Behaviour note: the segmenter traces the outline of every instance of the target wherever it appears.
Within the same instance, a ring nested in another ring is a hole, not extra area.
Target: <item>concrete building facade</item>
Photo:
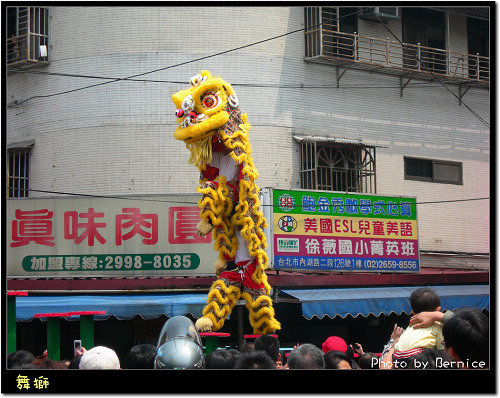
[[[238,96],[241,109],[248,114],[254,163],[259,172],[258,186],[286,190],[317,189],[321,174],[335,171],[338,154],[346,157],[339,167],[354,173],[349,183],[328,184],[333,191],[417,198],[421,275],[336,274],[324,275],[270,275],[270,282],[281,281],[285,287],[415,286],[421,284],[488,284],[490,241],[490,111],[488,29],[491,7],[419,7],[421,15],[399,6],[386,10],[351,7],[341,7],[154,7],[84,6],[18,7],[8,13],[10,26],[6,88],[6,139],[9,171],[22,170],[28,192],[9,179],[10,198],[48,198],[66,194],[105,196],[195,194],[199,176],[196,168],[188,164],[189,151],[172,136],[177,125],[171,94],[188,87],[190,78],[205,69],[231,83]],[[114,288],[122,293],[140,287],[150,291],[208,289],[214,278],[163,280],[61,280],[8,280],[8,290],[58,291]],[[394,317],[387,322],[371,316],[363,330],[354,325],[349,332],[346,319],[311,321],[315,328],[303,341],[318,341],[335,328],[341,334],[372,333],[374,344],[382,345],[392,329]],[[291,320],[284,328],[288,333],[309,333],[297,309],[287,311]],[[315,148],[314,185],[304,184],[308,164],[304,150]]]
[[[340,77],[335,64],[305,62],[305,8],[298,7],[218,7],[193,10],[180,7],[49,7],[48,62],[20,71],[15,63],[10,66],[7,81],[7,144],[11,147],[27,142],[32,144],[29,179],[32,197],[51,195],[44,191],[107,195],[192,193],[198,178],[196,170],[187,164],[187,153],[182,142],[173,139],[176,124],[170,95],[186,85],[190,78],[204,68],[234,84],[243,111],[249,114],[254,161],[259,171],[258,186],[285,189],[301,189],[299,145],[293,136],[318,136],[376,146],[376,194],[413,196],[417,198],[421,248],[427,251],[489,253],[489,192],[490,170],[489,106],[490,94],[488,88],[471,86],[459,103],[459,87],[444,77],[443,82],[413,79],[402,89],[408,78],[378,71],[349,69]],[[459,162],[463,174],[461,184],[445,184],[405,179],[404,157]],[[466,30],[468,15],[464,10],[439,10],[446,18],[446,44],[454,51],[468,55]],[[402,15],[385,23],[358,18],[357,35],[393,41],[403,37]]]

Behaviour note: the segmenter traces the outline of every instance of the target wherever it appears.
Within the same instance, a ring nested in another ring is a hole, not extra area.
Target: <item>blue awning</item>
[[[400,314],[404,312],[410,315],[411,311],[409,299],[412,292],[421,286],[413,286],[409,287],[356,288],[328,289],[292,290],[282,290],[280,291],[296,298],[301,302],[303,317],[310,319],[315,316],[321,319],[325,316],[332,318],[339,316],[344,318],[348,315],[355,317],[359,315],[366,316],[372,314],[376,316],[383,314],[388,315],[392,313]],[[489,309],[489,285],[456,285],[454,286],[425,286],[431,288],[440,296],[442,309],[452,310],[463,307],[472,307],[480,310]]]
[[[16,321],[29,321],[33,319],[35,314],[58,313],[81,311],[106,311],[106,315],[95,315],[94,320],[103,320],[112,315],[121,320],[131,319],[138,315],[145,319],[155,319],[164,314],[168,317],[190,314],[197,318],[202,316],[202,310],[206,304],[207,294],[179,294],[175,295],[104,295],[46,296],[21,296],[16,298]],[[79,318],[74,316],[66,319],[74,320]]]

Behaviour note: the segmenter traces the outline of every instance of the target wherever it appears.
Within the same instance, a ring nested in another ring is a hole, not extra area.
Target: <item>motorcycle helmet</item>
[[[184,316],[174,316],[166,321],[160,333],[156,349],[155,359],[154,363],[155,369],[195,369],[204,368],[205,360],[205,356],[201,339],[192,321]]]

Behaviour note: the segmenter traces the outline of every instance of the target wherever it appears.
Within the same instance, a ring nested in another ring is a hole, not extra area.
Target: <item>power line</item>
[[[131,200],[161,203],[180,203],[198,205],[198,199],[192,203],[184,201],[165,200],[149,198],[140,195],[128,196],[104,195],[99,195],[75,193],[55,191],[44,190],[29,188],[19,188],[18,190],[51,194],[93,198],[100,199],[110,199]],[[485,200],[489,200],[489,197],[479,198],[457,199],[449,200],[433,201],[410,203],[410,205],[420,205],[437,204],[450,203],[467,202]],[[342,205],[336,204],[331,207],[347,207],[376,206],[376,204],[365,204],[361,205],[351,204],[346,204]],[[261,203],[261,207],[276,207],[278,206],[273,204],[267,205]],[[338,192],[338,194],[343,194],[345,193]],[[51,198],[42,198],[46,200]],[[397,203],[390,205],[398,205]],[[367,193],[365,195],[371,196]]]
[[[313,85],[299,84],[291,85],[243,83],[232,83],[232,86],[237,87],[265,88],[288,89],[393,89],[395,88],[400,89],[401,85],[377,85],[373,86],[369,85],[346,85],[342,86],[332,85]],[[135,82],[148,83],[179,84],[185,85],[184,81],[157,80],[149,79],[122,78],[90,75],[73,74],[67,73],[50,72],[30,70],[12,70],[18,73],[36,74],[50,76],[84,78],[93,79],[116,80]],[[410,86],[429,86],[436,85],[436,82],[428,81],[423,82],[416,82],[408,83],[407,87]]]
[[[480,121],[488,128],[490,127],[489,124],[472,109],[457,95],[445,84],[441,81],[437,75],[435,75],[433,71],[425,66],[421,61],[417,54],[405,45],[380,18],[373,8],[371,10],[373,13],[382,24],[389,33],[406,49],[410,52],[410,55],[412,55],[424,69],[428,72],[445,88],[457,99]]]
[[[223,51],[180,63],[137,74],[124,78],[114,78],[113,80],[99,83],[87,86],[51,94],[33,96],[20,102],[17,102],[13,105],[18,106],[24,104],[24,103],[33,99],[43,98],[47,98],[79,91],[104,85],[120,81],[131,79],[153,73],[181,66],[226,54],[271,41],[293,34],[304,31],[307,28],[303,28],[285,33],[271,38],[265,39],[252,43],[231,49]],[[369,8],[365,8],[354,13],[348,14],[341,18],[345,18],[362,12]],[[308,26],[307,29],[315,28],[322,25],[322,23],[312,26]],[[341,19],[338,16],[336,20]]]
[[[321,26],[323,23],[309,26],[256,42],[235,48],[176,64],[123,78],[117,78],[97,76],[87,76],[83,75],[24,71],[16,70],[16,72],[33,73],[37,73],[57,76],[80,77],[85,77],[97,79],[106,79],[108,81],[52,94],[33,96],[20,102],[14,102],[14,106],[21,105],[33,99],[42,98],[47,98],[79,91],[108,84],[120,81],[165,82],[160,80],[136,80],[135,78],[149,74],[185,65],[232,52],[260,44],[290,35],[299,32]],[[488,122],[487,122],[471,108],[445,84],[436,76],[432,70],[423,65],[424,69],[432,75],[436,80],[440,84],[452,94],[456,98],[480,121],[488,128],[490,127]],[[396,86],[355,86],[339,87],[333,86],[329,87],[325,86],[303,86],[302,85],[289,87],[283,86],[278,86],[278,88],[324,89],[334,88],[353,89],[366,89],[371,88],[375,89],[396,88]],[[410,51],[410,54],[422,65],[421,61],[418,56],[401,41],[388,27],[375,12],[374,14],[377,18],[393,37],[405,48]],[[344,15],[345,16],[335,18],[336,21],[365,11],[371,8],[365,8],[356,12]],[[250,85],[253,87],[274,87],[263,85]],[[181,84],[184,82],[168,82],[167,83]],[[238,86],[238,84],[233,84],[233,86]]]

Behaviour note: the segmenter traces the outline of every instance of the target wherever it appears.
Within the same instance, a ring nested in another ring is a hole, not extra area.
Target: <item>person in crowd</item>
[[[206,355],[205,364],[205,369],[234,369],[237,359],[244,354],[236,350],[218,349],[213,351]]]
[[[340,337],[336,336],[330,336],[323,342],[322,347],[323,353],[325,354],[330,351],[338,351],[344,353],[346,353],[348,349],[348,346],[344,339]]]
[[[79,369],[121,369],[120,361],[116,353],[113,349],[103,346],[97,346],[85,351],[81,358]]]
[[[408,366],[408,369],[423,369],[421,370],[430,369],[448,369],[457,368],[457,364],[453,357],[452,357],[444,351],[437,349],[426,348],[424,351],[414,356],[411,360]]]
[[[62,361],[58,361],[50,359],[46,357],[38,357],[31,363],[38,369],[68,369],[68,366]]]
[[[388,358],[391,358],[390,361],[391,366],[392,366],[392,355],[394,352],[394,347],[396,342],[399,341],[399,337],[401,336],[404,331],[404,329],[395,324],[389,340],[388,342],[383,348],[380,358],[380,362]],[[384,367],[379,364],[380,368],[384,368]]]
[[[31,363],[29,364],[23,364],[19,366],[16,368],[14,369],[23,369],[27,370],[31,369],[33,370],[40,369],[36,366]]]
[[[79,369],[81,358],[83,354],[76,354],[70,361],[68,367],[68,369]]]
[[[442,330],[442,323],[438,322],[434,322],[433,324],[425,328],[414,329],[411,325],[401,334],[398,341],[394,345],[394,351],[392,361],[392,367],[397,368],[399,367],[406,368],[411,360],[412,357],[422,352],[426,348],[433,348],[442,349],[442,343],[443,339]],[[413,315],[426,311],[440,311],[440,297],[430,288],[420,288],[412,292],[409,299]]]
[[[239,350],[231,348],[228,348],[230,349],[226,349],[234,356],[235,360],[234,360],[236,364],[236,361],[242,354]]]
[[[154,369],[154,360],[155,356],[156,346],[152,344],[139,344],[132,347],[129,351],[126,357],[126,369]]]
[[[83,346],[75,350],[74,355],[74,356],[70,361],[69,366],[68,364],[68,369],[79,369],[81,359],[83,355],[87,350]]]
[[[254,343],[252,342],[246,342],[240,347],[239,351],[242,353],[244,353],[249,352],[254,350]]]
[[[18,350],[8,354],[7,357],[7,369],[16,369],[22,366],[27,364],[31,364],[36,357],[30,352],[26,350]]]
[[[280,346],[280,342],[278,338],[271,335],[261,335],[255,339],[254,346],[254,350],[260,350],[265,352],[275,363],[278,368],[282,368],[281,359]]]
[[[379,358],[375,353],[371,352],[367,352],[359,356],[358,361],[358,367],[361,369],[379,369]]]
[[[451,357],[458,361],[458,366],[462,368],[475,369],[487,369],[489,366],[489,320],[487,316],[475,308],[463,308],[454,312],[453,316],[443,325],[444,349]]]
[[[322,350],[312,344],[307,343],[300,345],[296,346],[293,351],[291,351],[288,357],[287,364],[287,368],[292,369],[324,369],[325,365],[324,354]]]
[[[346,349],[346,354],[350,354],[349,353],[351,349],[352,353],[353,351],[354,357],[358,357],[364,354],[364,351],[362,345],[359,343],[353,343],[355,344],[350,344],[347,350]],[[350,350],[349,349],[350,347]]]
[[[243,353],[238,357],[235,364],[234,369],[276,369],[276,365],[274,361],[263,351],[259,350],[254,350],[254,351]]]
[[[352,364],[355,357],[355,351],[357,355],[361,355],[363,352],[362,346],[358,343],[356,343],[354,348],[350,344],[348,345],[345,340],[338,336],[330,336],[323,342],[322,347],[323,353],[325,354],[330,351],[338,351],[343,353],[347,355],[350,359]]]
[[[330,350],[324,355],[325,369],[357,369],[357,365],[356,365],[354,360],[353,360],[346,354],[342,352]]]
[[[453,315],[453,311],[445,310],[444,312],[438,311],[423,311],[417,314],[412,315],[409,325],[416,329],[425,328],[431,326],[436,322],[440,322],[444,325]]]

